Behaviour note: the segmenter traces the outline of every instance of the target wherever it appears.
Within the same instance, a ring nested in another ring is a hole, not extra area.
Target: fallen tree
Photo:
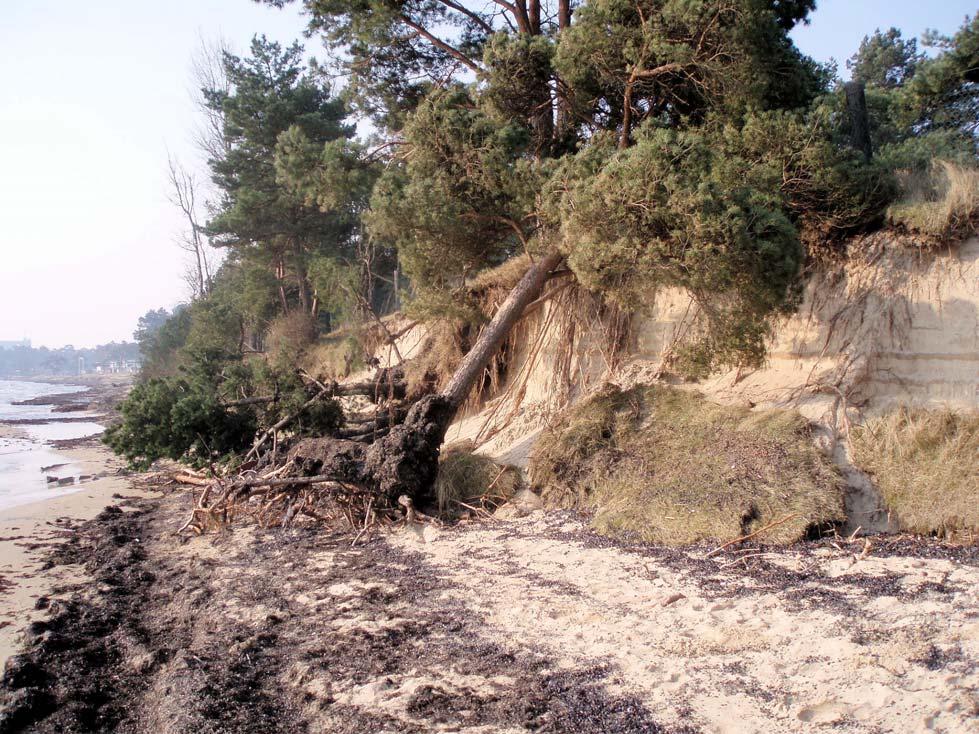
[[[390,427],[371,443],[339,437],[302,438],[288,453],[286,463],[258,474],[252,469],[233,479],[217,478],[205,488],[185,528],[200,533],[213,524],[222,524],[245,512],[265,524],[287,524],[300,514],[320,517],[312,491],[328,492],[352,525],[369,522],[381,513],[398,514],[399,498],[403,507],[428,500],[437,477],[440,449],[447,430],[467,396],[528,305],[538,297],[550,273],[562,262],[562,254],[553,251],[532,264],[514,287],[457,368],[449,383],[439,392],[423,396],[408,408],[401,423],[390,420]],[[252,499],[260,500],[249,510],[244,508]],[[257,453],[261,445],[257,443],[250,455]],[[263,445],[273,434],[259,439]],[[319,394],[327,394],[324,385]]]

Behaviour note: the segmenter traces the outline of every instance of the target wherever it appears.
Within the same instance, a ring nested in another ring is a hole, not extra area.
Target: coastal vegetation
[[[901,408],[870,420],[853,433],[853,459],[871,473],[889,508],[902,528],[910,532],[943,537],[967,542],[979,539],[979,414],[957,414],[951,411]]]
[[[529,480],[547,505],[582,509],[592,517],[592,524],[600,533],[632,535],[648,542],[680,544],[758,534],[761,542],[791,543],[829,529],[845,520],[842,481],[831,461],[815,447],[809,423],[794,411],[753,412],[748,409],[714,404],[694,393],[669,387],[643,386],[627,390],[611,388],[591,397],[569,411],[544,434],[535,447],[529,466]]]
[[[345,462],[338,480],[382,491],[386,503],[398,493],[429,496],[444,428],[473,390],[496,382],[506,370],[507,335],[525,308],[559,272],[601,304],[628,314],[644,308],[660,288],[680,287],[692,296],[698,322],[677,347],[671,368],[688,379],[763,364],[773,321],[793,309],[808,265],[844,257],[853,236],[890,225],[921,236],[923,242],[949,244],[971,232],[976,220],[979,18],[967,18],[955,35],[922,37],[929,55],[895,29],[869,35],[849,63],[854,83],[798,51],[788,33],[814,9],[814,0],[665,0],[474,4],[443,1],[393,3],[304,0],[310,34],[325,42],[326,63],[307,62],[300,46],[283,47],[258,35],[246,56],[222,52],[201,93],[211,132],[204,142],[216,196],[207,222],[193,229],[225,254],[218,269],[199,270],[194,300],[142,334],[143,376],[106,441],[138,467],[167,456],[201,466],[238,465],[248,447],[318,436],[325,443],[308,450],[321,475]],[[776,533],[788,539],[840,517],[835,481],[812,456],[796,456],[805,427],[773,419],[763,422],[702,409],[749,445],[777,446],[798,459],[794,496],[780,501],[729,497],[732,516],[765,522],[783,510],[797,515]],[[429,329],[422,353],[391,372],[378,372],[370,414],[343,415],[334,380],[375,365],[375,347],[394,344],[398,329],[387,315],[397,310]],[[661,526],[661,537],[688,540],[733,529],[706,521],[687,536]],[[681,412],[683,398],[643,392],[651,416],[664,404]],[[618,486],[589,490],[589,503],[627,492],[624,467]],[[423,449],[432,455],[390,462]],[[605,511],[606,526],[623,525]],[[632,499],[655,507],[649,494]]]

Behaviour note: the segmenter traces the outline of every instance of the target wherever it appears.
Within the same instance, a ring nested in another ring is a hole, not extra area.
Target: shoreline
[[[27,440],[41,444],[41,450],[63,461],[40,469],[54,474],[55,482],[48,481],[49,496],[41,498],[32,497],[0,508],[0,633],[0,670],[19,645],[21,635],[35,608],[38,599],[51,594],[57,586],[82,582],[83,576],[46,568],[42,557],[55,545],[69,538],[73,525],[93,518],[106,506],[120,502],[118,497],[134,491],[123,463],[101,444],[100,433],[74,438],[47,438],[31,435],[27,427],[57,424],[98,423],[102,428],[129,384],[118,379],[40,376],[17,381],[84,387],[82,391],[48,394],[15,403],[19,405],[54,406],[49,417],[0,419],[0,437]],[[71,484],[59,477],[67,469],[71,470]],[[83,411],[92,415],[77,416]]]
[[[19,506],[66,496],[52,492],[49,498],[45,490],[76,492],[106,472],[92,467],[83,467],[71,460],[67,450],[101,445],[99,437],[113,418],[115,410],[132,384],[128,376],[106,376],[92,375],[61,378],[39,377],[14,382],[39,385],[49,384],[64,388],[77,387],[81,389],[69,392],[54,392],[11,402],[11,411],[0,419],[0,438],[12,447],[6,468],[5,487],[9,487],[9,493],[0,497],[0,518],[4,517],[8,511]],[[30,476],[34,468],[43,473],[47,483],[33,481]],[[43,411],[31,410],[32,407],[47,408]]]
[[[56,587],[84,582],[87,578],[76,569],[54,568],[46,569],[44,556],[56,545],[64,542],[71,534],[76,524],[93,518],[107,506],[124,502],[123,496],[150,496],[134,487],[131,478],[125,474],[115,474],[123,464],[101,445],[95,444],[87,447],[58,450],[88,474],[110,474],[74,487],[70,493],[0,510],[0,587],[4,591],[0,598],[0,669],[18,648],[23,631],[32,617],[37,614],[35,603],[43,596],[51,596]]]

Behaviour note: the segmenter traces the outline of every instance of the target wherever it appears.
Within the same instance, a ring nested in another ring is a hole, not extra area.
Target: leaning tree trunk
[[[546,255],[529,269],[511,292],[460,364],[445,389],[437,394],[425,396],[412,406],[402,424],[393,427],[387,435],[369,446],[340,439],[305,439],[290,454],[309,474],[336,476],[338,481],[369,488],[378,494],[378,499],[394,504],[402,493],[418,500],[431,491],[438,471],[439,450],[448,428],[468,394],[529,304],[538,297],[549,274],[562,261],[562,256],[555,252]]]

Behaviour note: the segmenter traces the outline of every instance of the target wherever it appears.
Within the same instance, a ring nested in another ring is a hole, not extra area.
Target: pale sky
[[[195,156],[191,140],[196,112],[190,98],[192,57],[202,38],[222,37],[243,52],[255,32],[285,43],[299,39],[305,24],[294,7],[280,11],[245,0],[86,0],[0,0],[0,340],[30,337],[36,346],[88,345],[130,339],[138,317],[153,307],[171,307],[187,297],[183,281],[184,255],[173,242],[183,223],[166,198],[166,150],[190,162]],[[918,0],[822,0],[809,25],[793,34],[803,51],[823,61],[836,56],[842,68],[865,34],[894,25],[913,37],[929,27],[952,33],[975,8],[975,0],[922,3]],[[307,43],[310,54],[322,54],[315,40]]]

